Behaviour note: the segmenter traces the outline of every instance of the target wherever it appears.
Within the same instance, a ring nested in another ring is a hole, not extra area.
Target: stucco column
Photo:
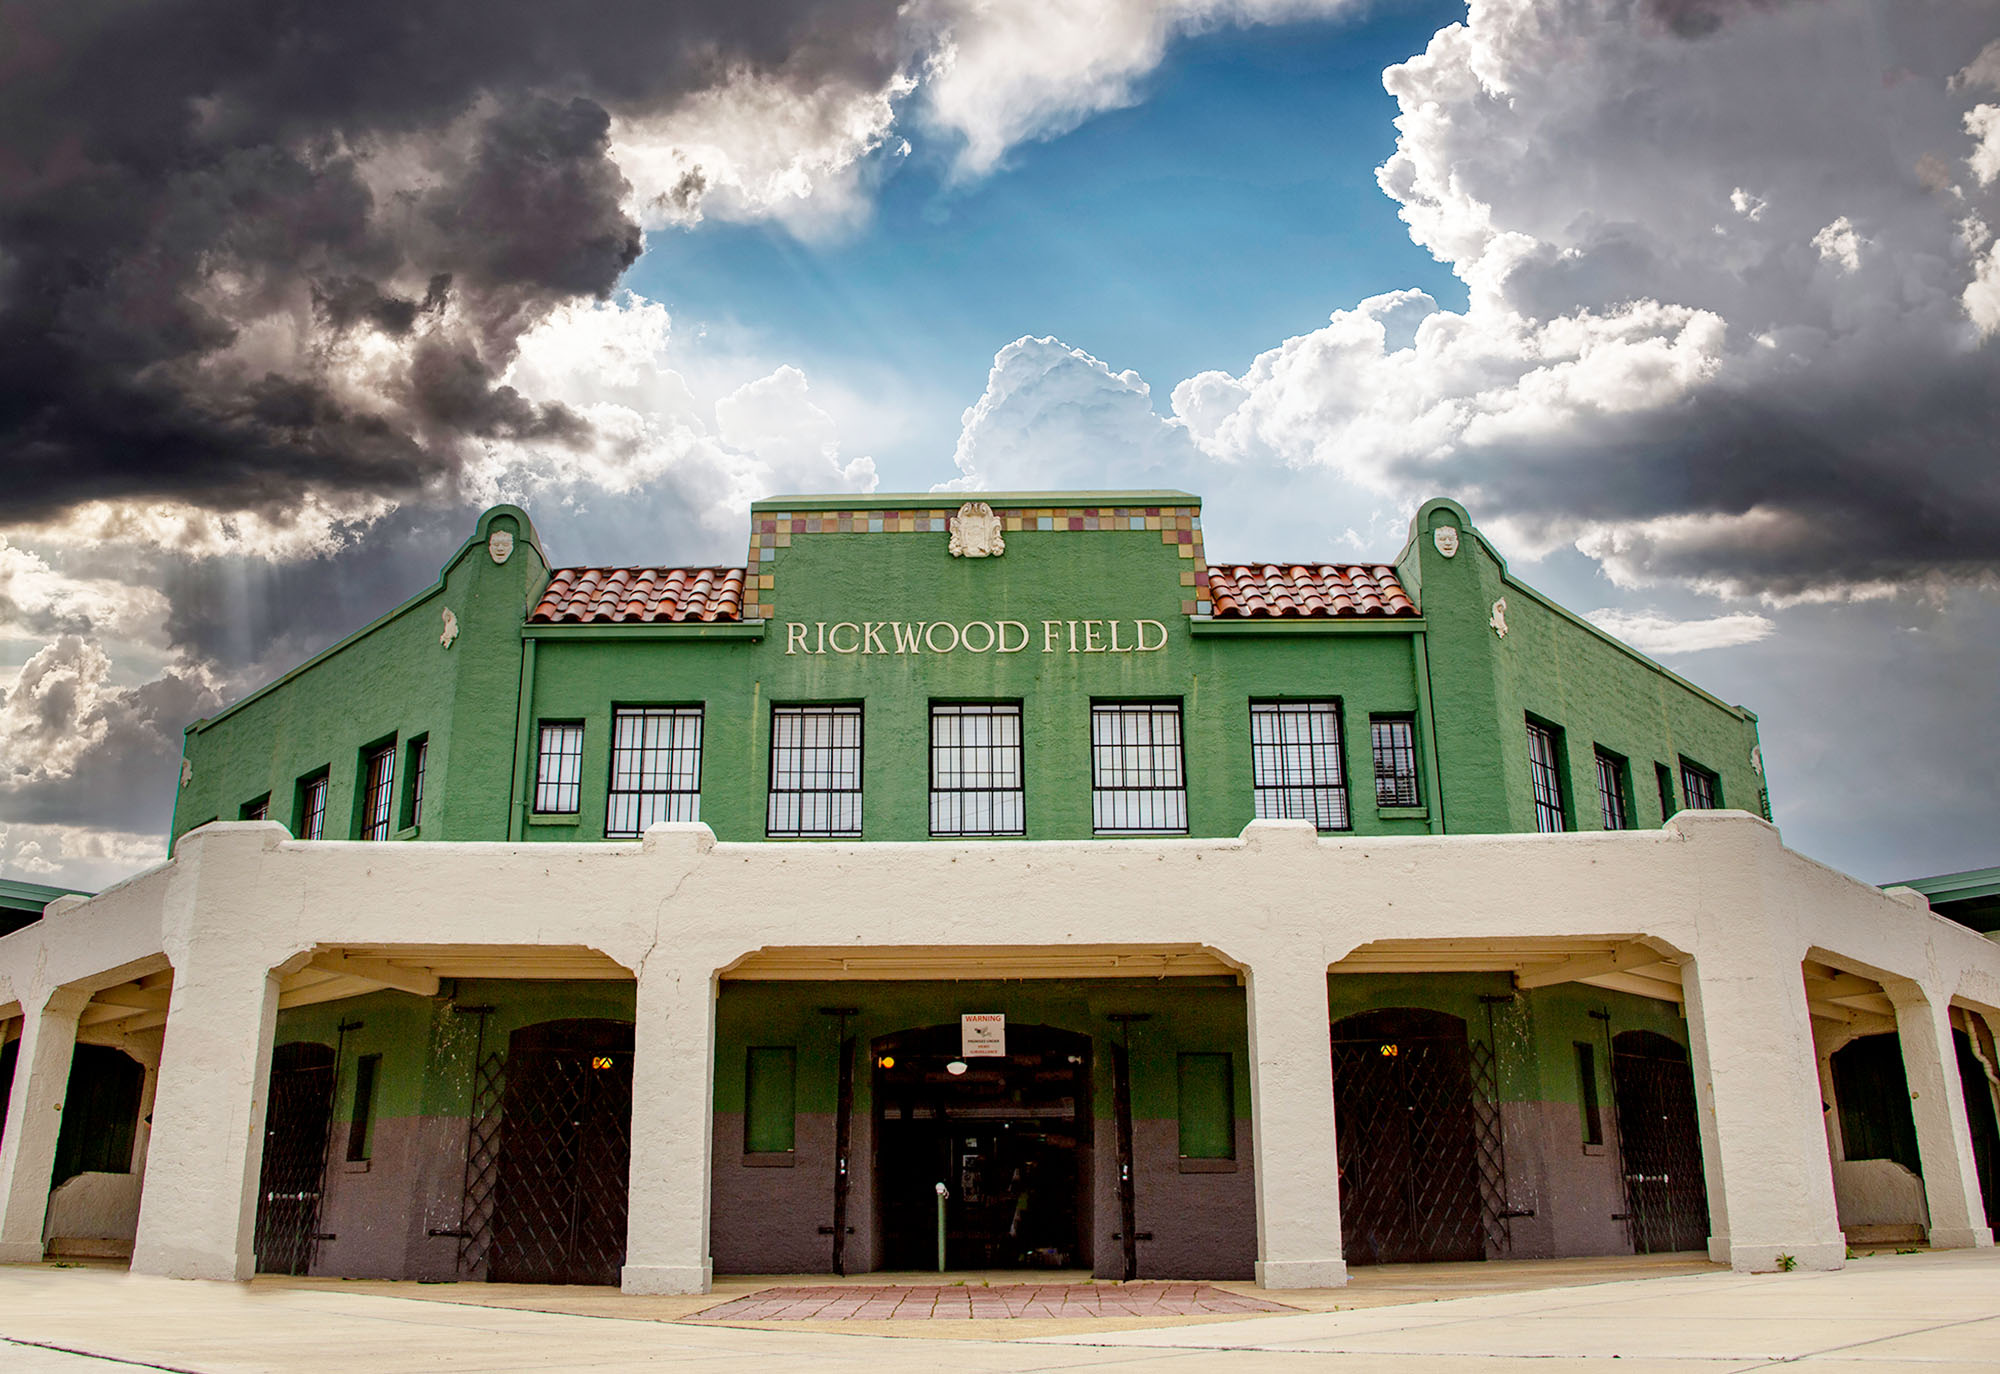
[[[268,966],[265,955],[217,940],[197,945],[176,968],[155,1091],[154,1115],[131,1272],[181,1278],[249,1280],[255,1270],[253,1240],[280,972]]]
[[[641,1294],[696,1294],[709,1292],[712,1272],[709,1243],[715,997],[712,976],[706,968],[655,967],[651,959],[642,966],[637,981],[627,1248],[621,1283],[623,1292]]]
[[[1838,1269],[1844,1266],[1845,1240],[1839,1228],[1808,1005],[1799,963],[1785,964],[1749,940],[1710,951],[1683,968],[1711,1217],[1710,1257],[1743,1272],[1770,1272],[1787,1256],[1800,1269]]]
[[[90,993],[58,988],[23,998],[24,1019],[0,1154],[0,1263],[39,1262],[44,1255],[43,1228],[79,1018]]]
[[[1946,997],[1932,994],[1917,984],[1897,981],[1886,986],[1896,1010],[1897,1028],[1910,1095],[1930,1222],[1929,1243],[1934,1248],[1969,1248],[1993,1245],[1992,1229],[1985,1224],[1982,1196],[1973,1151]]]
[[[1257,1282],[1267,1290],[1328,1287],[1346,1284],[1347,1270],[1342,1254],[1326,967],[1292,952],[1276,953],[1253,963],[1248,972],[1247,1000],[1258,1239]]]

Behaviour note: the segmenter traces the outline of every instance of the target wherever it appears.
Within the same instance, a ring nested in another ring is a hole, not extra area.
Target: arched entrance
[[[309,1273],[316,1248],[335,1078],[336,1055],[334,1047],[316,1042],[294,1042],[276,1047],[272,1060],[254,1242],[257,1269],[261,1272],[300,1275]]]
[[[1613,1084],[1629,1215],[1635,1253],[1699,1250],[1707,1245],[1709,1219],[1693,1077],[1686,1048],[1652,1030],[1627,1030],[1613,1037]]]
[[[631,1023],[600,1019],[544,1022],[515,1031],[510,1039],[495,1180],[494,1228],[487,1277],[502,1282],[617,1284],[624,1259],[627,1223],[634,1032]]]
[[[66,1089],[51,1184],[53,1188],[83,1172],[130,1173],[145,1078],[145,1067],[122,1050],[108,1046],[80,1044],[75,1047]]]
[[[1347,1261],[1355,1264],[1483,1259],[1484,1253],[1470,1056],[1464,1020],[1446,1013],[1414,1008],[1394,1008],[1354,1014],[1334,1024],[1331,1031],[1343,1249]]]
[[[961,1026],[952,1024],[902,1032],[872,1041],[876,1195],[880,1219],[880,1268],[926,1270],[938,1267],[938,1184],[945,1185],[945,1264],[952,1268],[1064,1268],[1090,1263],[1091,1113],[1090,1038],[1048,1026],[1007,1025],[1005,1056],[961,1058]]]

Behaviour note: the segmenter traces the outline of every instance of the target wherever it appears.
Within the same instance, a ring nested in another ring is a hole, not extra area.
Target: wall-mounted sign
[[[980,1057],[1005,1057],[1005,1015],[1001,1013],[971,1013],[961,1015],[961,1056],[965,1058]]]
[[[1148,653],[1164,649],[1168,636],[1165,623],[1152,619],[1119,620],[1088,619],[1082,620],[1041,620],[1033,630],[1027,622],[1011,620],[962,622],[787,622],[786,653],[853,655],[982,653],[1013,654],[1028,650],[1038,639],[1041,653]]]

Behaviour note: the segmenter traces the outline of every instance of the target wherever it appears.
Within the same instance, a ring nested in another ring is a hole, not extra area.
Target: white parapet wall
[[[655,826],[640,843],[496,844],[297,842],[272,822],[214,824],[184,837],[168,864],[0,940],[0,1015],[23,1016],[25,1046],[0,1155],[0,1215],[43,1218],[50,1131],[15,1130],[60,1103],[64,1017],[73,1028],[82,997],[148,969],[173,970],[134,1269],[187,1277],[246,1278],[272,1030],[285,979],[307,966],[387,979],[396,949],[597,951],[637,980],[638,1016],[627,1291],[697,1291],[708,1283],[708,1152],[716,978],[745,959],[774,952],[991,951],[996,960],[1070,949],[1200,949],[1241,971],[1249,993],[1260,1279],[1271,1287],[1323,1286],[1343,1281],[1327,1043],[1326,971],[1369,942],[1640,941],[1677,966],[1688,1012],[1713,1221],[1712,1254],[1743,1269],[1839,1266],[1843,1255],[1802,962],[1811,951],[1897,988],[1896,1016],[1937,1029],[1948,1005],[2000,1015],[2000,946],[1936,916],[1913,894],[1887,894],[1785,849],[1773,827],[1742,812],[1685,813],[1659,831],[1370,839],[1319,837],[1303,822],[1255,822],[1238,839],[878,844],[717,843],[704,826]],[[1921,1117],[1927,1158],[1971,1166],[1962,1113]],[[1967,1244],[1991,1243],[1961,1195],[1932,1223]],[[1927,1041],[1912,1070],[1935,1079],[1941,1052]]]

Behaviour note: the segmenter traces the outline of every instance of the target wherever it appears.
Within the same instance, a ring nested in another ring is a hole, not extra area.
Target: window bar
[[[1377,806],[1382,807],[1416,807],[1420,804],[1413,721],[1394,717],[1371,720],[1371,743],[1376,784]]]
[[[563,723],[543,723],[540,728],[537,776],[534,811],[547,814],[574,814],[579,810],[583,725],[577,722]]]
[[[323,838],[327,795],[328,778],[323,774],[306,783],[300,839],[318,840]]]
[[[1530,720],[1527,726],[1537,832],[1554,833],[1565,830],[1561,783],[1556,761],[1557,754],[1553,730]]]
[[[428,742],[426,737],[415,742],[410,766],[411,772],[411,798],[408,821],[410,827],[420,826],[427,764]]]
[[[1098,833],[1184,833],[1187,819],[1179,703],[1119,703],[1092,706],[1093,826]]]
[[[861,708],[856,705],[832,706],[782,706],[773,708],[770,792],[767,813],[767,834],[776,837],[859,837],[862,823],[861,756]]]
[[[1600,749],[1595,755],[1597,785],[1599,791],[1603,828],[1608,831],[1631,828],[1625,801],[1620,761]]]
[[[1301,702],[1251,702],[1254,815],[1261,819],[1308,819],[1321,831],[1344,830],[1350,826],[1338,707],[1333,701]]]
[[[1715,777],[1703,770],[1683,761],[1681,770],[1683,791],[1688,809],[1714,809],[1717,805]]]
[[[395,747],[392,743],[374,751],[367,757],[364,788],[364,809],[361,839],[368,841],[386,841],[389,835],[392,806],[395,754]]]
[[[1022,714],[1019,704],[933,704],[931,714],[931,804],[930,833],[935,836],[1023,835],[1025,828],[1021,722]]]
[[[606,833],[612,836],[637,836],[656,821],[681,822],[699,820],[703,712],[701,706],[624,708],[614,711],[612,763]]]

